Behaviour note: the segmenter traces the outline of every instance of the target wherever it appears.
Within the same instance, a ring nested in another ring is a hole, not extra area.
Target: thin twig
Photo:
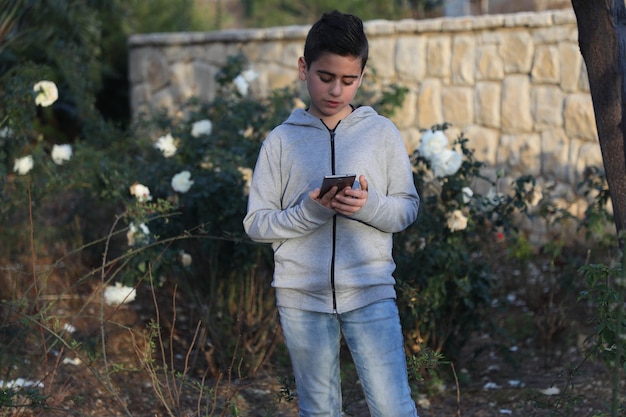
[[[455,381],[456,390],[457,408],[457,417],[461,417],[461,411],[460,396],[461,398],[460,392],[460,388],[458,379],[454,364],[453,362],[450,362],[450,364]]]
[[[27,184],[27,189],[29,205],[29,215],[30,237],[31,255],[33,279],[34,294],[35,304],[34,306],[36,315],[40,315],[39,290],[38,284],[37,282],[38,276],[36,272],[37,258],[35,250],[34,229],[33,206],[31,188],[31,177],[29,174]],[[48,374],[47,363],[47,356],[48,352],[46,339],[42,327],[39,327],[39,331],[42,342],[42,347],[44,374]]]
[[[115,220],[112,225],[106,239],[105,246],[102,257],[102,266],[100,272],[101,283],[100,308],[100,333],[105,375],[108,383],[110,384],[110,379],[106,349],[106,340],[104,312],[105,297],[104,297],[105,275],[105,267],[107,263],[108,252],[110,245],[110,240],[114,230],[121,218],[121,216],[116,216]]]

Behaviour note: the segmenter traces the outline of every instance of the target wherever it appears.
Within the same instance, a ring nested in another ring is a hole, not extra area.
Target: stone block
[[[395,26],[397,34],[409,34],[414,33],[419,31],[419,24],[420,20],[412,19],[402,19],[397,21]]]
[[[395,61],[394,57],[395,47],[395,42],[393,39],[381,38],[376,38],[369,41],[370,55],[372,59],[368,60],[368,66],[375,69],[378,76],[385,78],[395,78],[396,74],[395,69]]]
[[[558,52],[558,48],[555,46],[539,46],[536,48],[531,73],[533,82],[538,83],[546,83],[557,84],[560,80],[560,56]]]
[[[456,126],[465,126],[474,122],[474,93],[472,88],[466,87],[444,87],[442,93],[442,104],[444,120]]]
[[[215,81],[215,77],[220,69],[219,67],[201,62],[194,62],[193,66],[194,78],[197,83],[196,91],[200,100],[205,101],[211,101],[215,98],[217,87],[217,82]]]
[[[147,48],[140,48],[132,49],[130,54],[129,73],[131,82],[136,83],[146,83],[149,88],[153,91],[157,91],[168,84],[170,76],[169,71],[169,66],[165,56],[158,48],[149,47]]]
[[[130,95],[130,102],[131,114],[136,115],[148,111],[147,103],[150,95],[149,90],[146,85],[142,84],[138,84],[131,86]]]
[[[419,145],[421,136],[421,132],[416,127],[410,127],[412,128],[400,129],[403,140],[408,154],[412,154]]]
[[[519,30],[512,30],[512,31],[501,34],[502,38],[498,51],[504,63],[504,67],[505,73],[526,73],[530,72],[534,53],[534,44],[530,35],[527,31]]]
[[[565,130],[569,137],[573,138],[575,137],[592,141],[597,141],[597,133],[591,96],[587,94],[572,94],[565,98],[564,109],[564,122]]]
[[[541,152],[540,156],[541,166],[541,174],[544,178],[552,180],[558,180],[562,181],[566,179],[569,165],[570,165],[570,158],[569,145],[570,141],[565,132],[562,128],[545,129],[541,134]]]
[[[581,60],[581,67],[580,76],[578,84],[578,88],[581,92],[585,92],[589,93],[590,91],[589,81],[588,76],[586,65],[584,61],[585,60]]]
[[[532,88],[531,96],[532,102],[532,114],[537,128],[540,129],[545,126],[554,127],[563,127],[563,109],[564,95],[560,89],[555,86],[543,85]]]
[[[163,53],[169,63],[183,62],[192,59],[193,56],[197,56],[197,49],[201,47],[196,45],[191,47],[184,47],[180,45],[171,45],[163,48]]]
[[[443,31],[443,25],[446,19],[442,18],[437,18],[433,19],[428,19],[419,21],[418,28],[416,32],[423,33],[431,32],[435,33]]]
[[[267,66],[261,71],[267,78],[267,90],[264,95],[268,95],[273,90],[293,86],[299,82],[298,74],[295,61],[292,69],[289,69],[274,63]]]
[[[427,72],[428,76],[444,79],[449,79],[451,70],[451,40],[450,36],[436,36],[428,39],[427,48]]]
[[[491,128],[500,128],[501,124],[501,102],[502,88],[501,83],[495,82],[479,82],[476,86],[476,123]]]
[[[442,107],[441,92],[441,82],[436,79],[427,79],[421,84],[418,92],[417,107],[417,127],[425,129],[430,127],[435,124],[440,124],[444,122]]]
[[[553,24],[551,15],[546,13],[522,12],[518,12],[505,15],[504,24],[505,27],[527,27],[531,28],[551,26]]]
[[[395,69],[398,76],[399,80],[416,81],[423,79],[426,73],[426,39],[422,36],[402,36],[397,39],[395,49]]]
[[[370,39],[370,41],[377,36],[382,35],[388,35],[396,33],[395,22],[387,20],[381,19],[377,20],[372,20],[364,22],[364,29],[366,33]]]
[[[417,94],[414,89],[409,89],[409,90],[402,105],[395,109],[395,113],[391,116],[391,120],[401,129],[407,128],[415,126],[415,122],[417,115]]]
[[[524,75],[512,75],[505,78],[503,82],[501,104],[502,114],[501,118],[503,133],[531,132],[533,129],[533,120],[531,112],[530,99],[530,80],[528,76]]]
[[[570,9],[552,11],[552,19],[554,25],[573,24],[575,25],[577,23],[575,14],[572,8],[568,8]]]
[[[580,143],[577,155],[573,155],[573,165],[575,168],[575,174],[574,178],[577,184],[584,179],[584,170],[590,167],[596,167],[603,168],[603,160],[601,150],[599,143],[593,142],[585,142]]]
[[[448,32],[460,32],[469,31],[473,29],[475,24],[476,19],[472,16],[462,16],[464,17],[449,18],[444,21],[442,26],[442,30]]]
[[[572,42],[562,42],[558,44],[559,58],[561,63],[560,80],[560,85],[562,90],[567,93],[576,92],[579,90],[579,82],[583,68],[583,61],[579,46]]]
[[[151,96],[149,103],[152,110],[157,111],[161,111],[165,110],[170,116],[174,115],[178,107],[179,103],[177,103],[172,92],[169,88],[164,88]]]
[[[452,68],[452,83],[455,85],[473,85],[475,81],[476,43],[475,37],[467,35],[458,35],[453,38],[452,47],[452,58],[451,62]]]
[[[289,42],[283,45],[282,53],[278,63],[283,65],[288,68],[293,67],[294,71],[297,71],[297,64],[299,57],[303,56],[303,47],[302,42]]]
[[[182,103],[190,98],[198,95],[197,80],[195,77],[194,68],[193,64],[188,62],[180,62],[172,65],[171,68],[171,82],[172,92],[178,103]]]
[[[222,43],[213,43],[205,46],[202,57],[197,57],[211,64],[214,65],[222,66],[226,64],[228,56],[226,45]]]
[[[498,149],[499,131],[495,129],[491,129],[475,124],[463,127],[463,134],[468,140],[467,148],[473,150],[475,158],[479,161],[492,166],[496,164],[496,150]]]
[[[504,77],[504,63],[502,57],[498,54],[497,45],[486,45],[477,48],[476,63],[476,80],[502,80]]]
[[[500,141],[496,154],[496,163],[504,167],[507,173],[515,177],[521,175],[531,175],[536,176],[540,174],[541,170],[540,156],[541,152],[541,135],[532,133],[530,134],[502,135]]]
[[[532,34],[535,45],[546,44],[554,44],[563,41],[568,41],[577,40],[575,35],[573,39],[572,34],[576,35],[577,31],[576,25],[566,25],[562,26],[551,26],[534,30]]]
[[[283,44],[280,42],[250,42],[243,45],[242,50],[243,54],[252,62],[274,62],[279,61],[284,57],[282,56],[283,50]]]

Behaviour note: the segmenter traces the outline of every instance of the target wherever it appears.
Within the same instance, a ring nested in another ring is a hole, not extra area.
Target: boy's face
[[[347,116],[352,110],[350,105],[361,83],[363,74],[361,67],[362,62],[361,58],[350,56],[342,56],[332,53],[326,53],[312,63],[308,69],[303,56],[298,60],[299,78],[306,82],[311,101],[311,105],[308,111],[313,115],[323,120],[330,129],[334,128],[339,121]]]

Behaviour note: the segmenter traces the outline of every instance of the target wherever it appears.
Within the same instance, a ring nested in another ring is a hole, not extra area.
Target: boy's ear
[[[307,68],[305,59],[301,56],[298,60],[298,67],[299,79],[305,82],[306,78]]]

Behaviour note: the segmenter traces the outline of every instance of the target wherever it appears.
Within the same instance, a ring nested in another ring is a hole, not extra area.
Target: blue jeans
[[[368,406],[372,417],[418,417],[408,382],[405,352],[398,311],[395,301],[390,298],[344,314],[331,314],[305,311],[291,308],[279,307],[281,325],[290,356],[295,375],[300,417],[341,417],[341,390],[339,358],[340,354],[340,340],[342,334],[350,351],[361,382]]]

